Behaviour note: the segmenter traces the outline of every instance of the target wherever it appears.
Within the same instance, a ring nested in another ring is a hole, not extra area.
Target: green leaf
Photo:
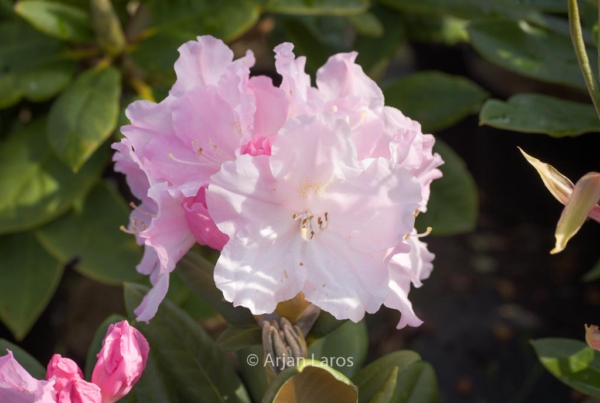
[[[415,362],[403,371],[398,377],[394,395],[394,398],[390,401],[396,403],[438,403],[439,395],[437,380],[434,369],[429,363],[423,362]]]
[[[262,345],[262,328],[256,325],[254,326],[242,327],[230,326],[223,331],[216,341],[219,346],[225,351],[235,351],[255,345]]]
[[[536,7],[542,10],[558,5],[561,0],[488,0],[484,1],[478,0],[378,0],[383,4],[397,9],[408,14],[419,14],[439,16],[452,16],[465,19],[497,18],[508,17],[519,19],[532,14]],[[562,3],[562,10],[565,11],[566,5]],[[530,3],[526,7],[524,3]],[[548,8],[548,3],[552,3]]]
[[[435,132],[454,125],[467,116],[478,112],[484,100],[488,97],[488,93],[472,82],[464,77],[451,75],[436,71],[429,71],[412,74],[406,77],[396,80],[385,86],[383,90],[387,105],[398,108],[407,116],[420,122],[425,132]]]
[[[237,38],[253,26],[258,20],[260,13],[258,6],[249,0],[232,0],[225,2],[216,2],[208,0],[191,1],[183,0],[175,0],[168,2],[160,0],[151,0],[146,3],[152,15],[152,20],[150,26],[150,33],[165,32],[176,34],[179,38],[186,34],[191,40],[200,35],[212,35],[228,42]]]
[[[533,26],[525,22],[501,21],[486,21],[472,22],[468,28],[472,45],[487,60],[509,70],[538,80],[567,85],[581,89],[586,89],[585,85],[571,41],[568,37],[553,33]],[[597,68],[597,54],[595,50],[587,49],[592,63]]]
[[[162,372],[168,379],[168,385],[176,399],[165,401],[204,402],[250,402],[249,398],[245,389],[228,360],[200,325],[169,301],[165,300],[161,304],[155,317],[151,320],[151,324],[139,323],[134,324],[148,340],[152,354],[156,361],[157,370]],[[135,317],[133,310],[141,303],[143,298],[148,293],[148,288],[135,284],[125,283],[125,302],[129,318]]]
[[[3,39],[0,45],[0,109],[16,104],[23,98],[36,102],[47,100],[55,95],[68,85],[75,70],[75,63],[67,58],[67,48],[59,41],[41,34],[22,21],[14,20],[0,23],[0,35]]]
[[[81,200],[94,185],[106,163],[106,153],[98,152],[76,175],[54,156],[48,145],[46,138],[46,119],[40,119],[30,124],[20,131],[12,134],[0,143],[0,202],[0,234],[31,229],[46,223],[66,212],[76,200]]]
[[[402,16],[407,27],[406,30],[408,39],[415,42],[419,42],[439,44],[450,46],[456,45],[457,43],[469,41],[469,36],[466,28],[468,24],[467,20],[462,19],[451,16],[438,17],[436,16],[425,16],[417,14],[409,14]]]
[[[480,113],[480,125],[487,125],[501,129],[529,133],[541,133],[555,137],[576,136],[584,133],[600,131],[600,121],[593,106],[589,104],[584,104],[538,94],[517,94],[505,102],[493,99],[486,102]]]
[[[307,25],[305,20],[296,18],[286,18],[281,22],[281,26],[288,40],[294,43],[294,49],[296,56],[306,56],[306,69],[308,73],[313,75],[328,59],[333,52],[331,48],[324,43],[321,36],[316,33],[314,29]]]
[[[262,345],[258,345],[256,346],[248,347],[236,352],[236,354],[240,367],[241,374],[245,384],[254,402],[261,402],[264,395],[269,385],[266,376],[265,369],[261,361],[264,353]]]
[[[275,378],[269,387],[262,401],[264,403],[302,403],[306,402],[317,403],[326,403],[330,402],[343,403],[353,403],[358,401],[358,389],[343,375],[319,361],[307,360],[302,360],[298,366],[286,369]]]
[[[388,403],[392,401],[398,381],[398,376],[399,368],[395,365],[382,385],[372,398],[369,401],[369,403]]]
[[[328,312],[322,310],[306,338],[308,344],[312,344],[321,338],[324,337],[337,329],[347,321],[345,320],[338,320],[332,315]]]
[[[348,20],[360,35],[375,38],[379,38],[383,36],[384,32],[384,27],[382,23],[372,12],[366,12],[361,14],[352,15],[348,17]]]
[[[167,2],[160,0],[151,0],[144,3],[148,8],[152,16],[152,21],[149,28],[143,35],[150,38],[137,42],[131,55],[137,64],[145,69],[159,80],[174,79],[173,65],[179,55],[177,50],[185,41],[194,40],[200,35],[212,35],[226,42],[232,41],[248,31],[258,20],[260,16],[259,6],[250,0],[235,0],[223,1],[201,0],[192,1],[182,0],[175,0]]]
[[[195,40],[198,35],[212,35],[226,42],[233,41],[254,26],[260,17],[260,7],[251,0],[235,0],[223,1],[201,0],[190,1],[184,0],[177,0],[166,2],[162,0],[151,0],[144,3],[152,15],[152,21],[149,28],[143,35],[148,38],[135,44],[131,56],[136,63],[160,81],[174,79],[173,65],[179,56],[177,49],[187,41]]]
[[[369,6],[368,0],[279,0],[267,2],[266,11],[274,13],[278,13],[300,15],[346,15],[359,14],[367,10]]]
[[[14,357],[19,363],[31,375],[35,378],[42,380],[46,378],[46,370],[37,360],[24,350],[18,346],[13,344],[8,341],[4,339],[0,339],[0,357],[7,354],[6,349],[11,350]]]
[[[87,353],[84,375],[86,380],[91,380],[92,373],[97,361],[97,355],[102,348],[103,341],[110,325],[118,323],[127,319],[121,315],[113,314],[106,318],[100,325],[96,331]]]
[[[29,1],[19,1],[14,8],[15,12],[42,33],[59,39],[77,43],[93,41],[93,34],[90,19],[88,13],[79,8],[62,3],[43,1],[27,0]]]
[[[366,323],[363,321],[356,323],[347,320],[344,324],[328,335],[320,340],[312,346],[309,351],[309,357],[323,362],[329,366],[350,378],[356,374],[360,369],[366,358],[368,346],[368,337]]]
[[[415,352],[408,350],[394,352],[384,356],[373,362],[364,368],[356,375],[351,379],[359,390],[359,403],[368,403],[382,388],[390,383],[388,378],[393,371],[397,371],[397,375],[401,376],[404,371],[415,362],[420,361],[420,356]]]
[[[547,338],[532,341],[532,344],[542,365],[560,381],[577,390],[585,394],[596,397],[600,397],[600,353],[588,347],[586,343],[576,340],[560,338]]]
[[[383,25],[384,34],[382,38],[374,38],[362,35],[357,36],[353,47],[358,53],[357,61],[368,75],[375,80],[379,79],[396,53],[398,46],[405,40],[405,28],[400,14],[396,11],[380,5],[375,5],[371,10],[375,16]]]
[[[210,263],[195,251],[191,251],[179,262],[177,271],[186,285],[202,299],[210,304],[231,324],[237,326],[249,326],[256,325],[256,321],[248,309],[241,306],[235,307],[229,302],[225,300],[221,291],[216,287],[213,274],[214,270],[214,265]]]
[[[589,282],[594,281],[600,278],[600,260],[595,263],[595,264],[583,277],[584,282]]]
[[[135,241],[135,237],[120,231],[119,227],[127,223],[129,210],[122,198],[117,192],[111,189],[104,183],[98,183],[87,196],[82,207],[75,209],[70,213],[36,230],[35,235],[47,251],[64,264],[75,258],[79,259],[75,267],[80,273],[102,283],[113,285],[119,285],[125,281],[138,281],[142,278],[136,271],[136,267],[142,259],[142,251]]]
[[[62,276],[63,266],[45,251],[37,241],[32,233],[19,233],[0,236],[0,285],[0,318],[13,334],[18,341],[23,339],[46,307],[54,293]]]
[[[477,188],[475,182],[462,159],[445,143],[437,138],[433,151],[439,153],[445,162],[440,168],[443,174],[442,178],[433,181],[431,185],[431,194],[426,213],[421,213],[417,218],[417,228],[423,232],[427,227],[432,227],[434,235],[453,235],[472,231],[477,224],[478,206]]]
[[[119,110],[119,98],[121,90],[121,74],[114,66],[103,69],[90,69],[80,75],[75,81],[56,101],[51,107],[48,120],[48,136],[49,142],[58,157],[76,172],[111,134],[116,126]]]

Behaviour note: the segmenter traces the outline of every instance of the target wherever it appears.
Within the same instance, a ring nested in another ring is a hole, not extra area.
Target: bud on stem
[[[92,21],[96,35],[97,42],[101,49],[107,54],[112,56],[116,56],[122,53],[125,47],[126,42],[122,27],[110,0],[90,0],[90,6]]]

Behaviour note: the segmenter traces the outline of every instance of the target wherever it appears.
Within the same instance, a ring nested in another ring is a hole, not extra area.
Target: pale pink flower
[[[347,119],[351,129],[359,160],[378,157],[391,158],[397,164],[409,170],[420,182],[423,196],[419,207],[420,211],[425,212],[430,192],[430,185],[433,180],[441,177],[443,173],[437,168],[444,163],[438,153],[434,154],[432,150],[435,140],[433,136],[423,134],[419,123],[405,116],[397,109],[384,106],[384,96],[377,84],[369,77],[355,61],[358,53],[353,52],[334,55],[317,72],[317,85],[326,111],[333,111],[338,117]]]
[[[282,90],[273,86],[271,80],[265,77],[250,78],[249,68],[254,64],[254,57],[250,51],[242,58],[234,61],[232,52],[222,41],[206,35],[179,47],[180,57],[175,64],[177,80],[168,97],[158,104],[146,101],[133,102],[125,111],[132,124],[121,128],[125,138],[115,145],[115,170],[125,174],[133,193],[142,202],[131,215],[129,231],[135,233],[138,243],[145,245],[144,257],[137,270],[150,276],[153,287],[136,311],[138,321],[147,321],[152,318],[168,290],[169,274],[183,255],[197,242],[221,250],[228,237],[219,231],[206,208],[204,193],[212,175],[218,172],[223,162],[232,160],[242,153],[254,155],[269,154],[273,137],[286,120],[288,103]]]
[[[54,388],[59,394],[63,390],[68,382],[72,379],[83,379],[83,373],[76,363],[72,359],[64,358],[58,354],[54,354],[47,366],[47,370],[46,379],[50,381],[53,377],[55,381]]]
[[[335,118],[333,114],[326,113],[313,116],[303,115],[290,119],[279,133],[273,144],[271,157],[242,155],[233,162],[225,163],[219,173],[213,176],[206,195],[210,213],[220,229],[230,237],[215,268],[215,281],[228,301],[248,307],[255,315],[273,312],[277,303],[304,292],[306,299],[340,319],[360,320],[366,312],[376,312],[388,294],[389,273],[384,257],[388,249],[398,245],[414,227],[414,212],[421,200],[421,189],[416,178],[405,169],[382,158],[372,159],[363,164],[358,161],[349,126],[345,120]]]
[[[149,352],[149,346],[143,335],[136,329],[130,326],[126,320],[110,326],[103,341],[103,346],[98,355],[98,359],[92,375],[92,382],[100,387],[102,398],[102,403],[112,403],[126,396],[141,376],[145,368]]]
[[[58,395],[57,403],[103,403],[100,388],[96,385],[79,378],[72,378],[65,386]]]
[[[15,360],[11,351],[7,350],[8,354],[0,357],[0,402],[21,403],[52,403],[56,402],[56,392],[54,389],[54,380],[45,381],[41,381],[34,378]]]

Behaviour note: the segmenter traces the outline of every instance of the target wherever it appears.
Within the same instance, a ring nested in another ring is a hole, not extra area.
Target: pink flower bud
[[[586,334],[585,338],[587,343],[592,349],[600,351],[600,332],[598,326],[593,325],[589,326],[585,325]]]
[[[64,387],[58,395],[57,403],[102,403],[102,396],[99,387],[82,379],[74,376]]]
[[[61,357],[59,354],[54,354],[47,367],[46,379],[49,380],[53,377],[55,377],[55,382],[54,387],[57,392],[60,393],[71,379],[83,379],[83,373],[76,363],[70,359]]]
[[[92,382],[100,387],[103,399],[101,403],[112,403],[127,395],[134,385],[140,378],[145,367],[149,351],[149,346],[143,335],[136,329],[130,326],[125,320],[121,322],[110,326],[104,340],[102,349],[98,355],[98,359],[92,375]]]

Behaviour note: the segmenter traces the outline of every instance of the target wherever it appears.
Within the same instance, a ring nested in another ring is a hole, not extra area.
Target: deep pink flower
[[[73,377],[58,394],[57,403],[103,403],[99,387],[82,379]]]
[[[104,339],[102,349],[98,355],[98,359],[92,375],[92,382],[100,387],[102,398],[102,403],[113,403],[125,396],[140,378],[146,365],[149,351],[149,346],[143,335],[136,329],[130,326],[126,320],[110,326]]]
[[[273,313],[277,303],[291,298],[303,290],[306,299],[340,319],[360,320],[366,312],[377,312],[388,292],[389,274],[384,258],[386,251],[401,242],[404,236],[412,231],[414,224],[414,211],[421,199],[421,189],[416,179],[405,169],[382,158],[374,159],[362,165],[357,159],[348,123],[329,114],[320,114],[314,116],[304,115],[289,120],[275,140],[271,157],[242,155],[234,162],[225,163],[221,171],[213,177],[206,196],[210,213],[220,229],[230,237],[215,268],[215,281],[228,301],[248,307],[254,314]]]
[[[46,381],[41,381],[34,378],[15,360],[11,351],[7,350],[9,354],[0,357],[0,402],[21,403],[52,403],[56,402],[56,392],[54,389],[54,380]]]
[[[53,378],[55,379],[54,389],[59,393],[63,390],[68,382],[72,379],[83,379],[83,373],[76,363],[70,359],[61,357],[59,354],[54,354],[47,367],[46,379],[49,380]]]

